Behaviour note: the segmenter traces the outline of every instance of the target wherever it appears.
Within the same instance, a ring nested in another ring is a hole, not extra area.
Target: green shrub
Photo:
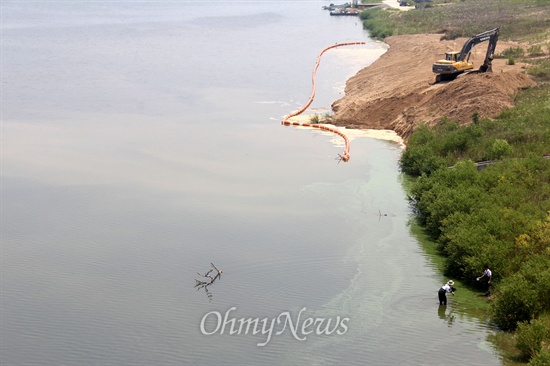
[[[489,152],[489,157],[491,160],[496,159],[500,159],[506,156],[508,156],[512,153],[513,149],[508,143],[506,140],[500,139],[495,139],[493,143]]]
[[[528,365],[529,366],[546,366],[550,365],[550,350],[546,349],[543,349],[535,355],[531,360]]]
[[[541,45],[536,45],[529,47],[527,51],[529,55],[529,56],[536,57],[544,55],[544,51],[542,49]]]
[[[535,77],[541,81],[550,81],[550,58],[545,58],[547,59],[533,60],[532,62],[533,66],[532,67],[528,69],[527,73],[530,75]]]
[[[499,286],[493,304],[493,319],[500,328],[504,330],[514,330],[517,326],[518,322],[528,321],[533,318],[538,311],[537,290],[533,288],[533,284],[528,282],[523,276],[516,274],[505,279]]]
[[[479,115],[478,111],[474,111],[472,114],[472,123],[477,124],[479,123]]]
[[[523,357],[527,358],[531,358],[541,351],[544,342],[547,344],[550,340],[550,318],[546,317],[541,317],[543,318],[531,320],[530,322],[523,322],[519,323],[516,333],[516,346],[520,351]]]
[[[320,118],[318,114],[313,114],[315,115],[311,115],[309,119],[309,122],[313,124],[318,124],[320,122]]]
[[[402,171],[413,176],[418,176],[424,173],[428,175],[439,169],[447,167],[446,160],[436,155],[430,147],[426,146],[415,146],[404,151],[400,159],[400,163]]]
[[[526,233],[523,233],[517,237],[515,241],[516,253],[519,258],[524,262],[526,266],[533,266],[533,271],[544,273],[544,269],[550,267],[550,215],[548,215],[546,219],[534,222]],[[547,301],[550,305],[550,296]],[[537,268],[542,269],[542,271],[536,270]],[[527,261],[530,257],[532,261]]]
[[[510,258],[514,253],[515,249],[513,241],[508,238],[518,235],[521,231],[523,214],[517,213],[512,209],[503,208],[498,205],[493,196],[484,192],[483,185],[480,181],[477,185],[478,192],[476,201],[469,209],[454,213],[445,218],[442,224],[442,234],[439,239],[440,248],[447,257],[445,264],[445,272],[449,275],[463,278],[465,282],[469,282],[473,285],[478,285],[475,279],[481,273],[484,264],[488,263],[493,271],[493,278],[495,282],[513,272],[510,267]],[[474,194],[471,199],[475,199]]]
[[[523,57],[525,53],[524,49],[521,47],[510,47],[505,50],[501,54],[505,57],[511,58],[509,57],[516,58]]]
[[[543,312],[549,310],[550,298],[550,246],[548,246],[548,239],[544,238],[536,239],[536,233],[538,229],[534,228],[528,232],[533,235],[532,243],[541,249],[534,249],[542,254],[533,254],[527,262],[523,263],[519,271],[503,280],[498,286],[496,299],[493,305],[494,320],[501,328],[506,330],[515,328],[519,322],[525,322],[537,317]],[[549,226],[546,223],[538,233],[544,235]],[[550,318],[546,317],[543,321],[548,322]]]
[[[550,75],[547,69],[539,66],[534,66],[528,70],[528,74],[530,75],[544,80],[547,81],[550,79],[549,75]]]
[[[537,302],[536,306],[544,310],[549,310],[550,302],[550,247],[546,246],[542,254],[531,255],[530,259],[522,265],[520,272],[529,283],[537,289]]]
[[[383,39],[394,34],[394,29],[389,25],[388,18],[390,17],[391,11],[383,11],[379,8],[375,8],[366,10],[360,13],[360,19],[363,20],[363,27],[369,31],[371,37],[379,39]]]
[[[511,56],[509,56],[506,62],[507,65],[515,65],[515,58]]]

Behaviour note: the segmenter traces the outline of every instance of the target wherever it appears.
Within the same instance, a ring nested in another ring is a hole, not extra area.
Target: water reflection
[[[212,291],[211,293],[208,289],[208,286],[199,286],[198,282],[196,286],[197,290],[204,290],[209,301],[210,303],[212,300],[213,296]]]
[[[446,313],[447,307],[448,306],[443,305],[439,305],[438,310],[438,317],[442,320],[446,321],[449,328],[453,325],[455,319],[455,315],[453,314],[453,310],[451,310],[448,314]]]

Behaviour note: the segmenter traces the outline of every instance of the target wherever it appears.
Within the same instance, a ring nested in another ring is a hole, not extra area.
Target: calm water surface
[[[323,1],[132,2],[128,1],[8,1],[2,1],[2,154],[1,365],[292,365],[440,365],[499,365],[499,358],[486,338],[490,331],[485,324],[458,311],[452,304],[444,311],[438,311],[435,292],[444,281],[424,255],[408,226],[410,215],[397,166],[401,148],[398,144],[365,137],[352,140],[351,162],[338,164],[335,158],[342,148],[333,136],[279,125],[281,117],[305,103],[310,94],[311,72],[319,50],[336,42],[367,41],[365,46],[337,49],[326,54],[318,73],[318,93],[309,113],[322,113],[341,95],[346,79],[384,53],[386,46],[368,39],[355,17],[331,17],[322,9]],[[349,319],[344,334],[309,334],[305,340],[296,340],[289,327],[260,348],[268,334],[214,332],[217,312],[223,316],[234,307],[228,318],[275,319],[284,312],[302,319]],[[213,262],[225,272],[207,292],[193,288],[198,272],[205,273]],[[202,319],[209,333],[200,332]]]

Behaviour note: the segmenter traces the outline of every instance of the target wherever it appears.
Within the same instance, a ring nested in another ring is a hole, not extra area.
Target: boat
[[[358,16],[360,12],[357,10],[353,9],[349,10],[342,9],[338,11],[331,11],[330,14],[332,16]]]

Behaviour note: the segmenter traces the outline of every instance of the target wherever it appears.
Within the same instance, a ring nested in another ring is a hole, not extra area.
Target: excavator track
[[[463,73],[456,73],[454,74],[437,74],[436,76],[435,83],[437,83],[447,81],[452,81],[462,74]]]

